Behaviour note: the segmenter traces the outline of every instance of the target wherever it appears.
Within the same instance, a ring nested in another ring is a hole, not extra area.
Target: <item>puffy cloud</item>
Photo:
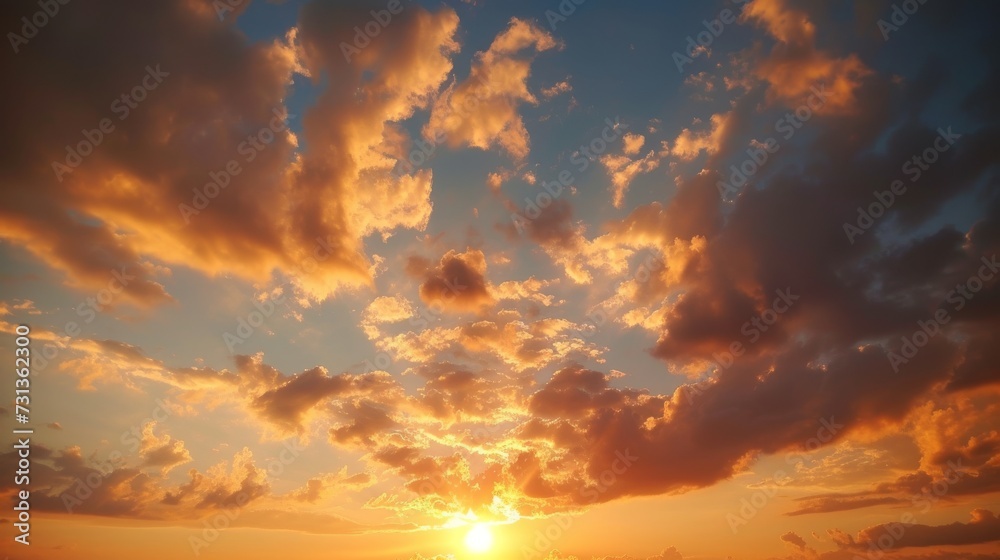
[[[831,97],[823,109],[832,113],[844,113],[856,111],[859,101],[858,92],[864,78],[874,73],[854,54],[839,59],[816,48],[816,26],[806,13],[789,6],[788,0],[754,0],[744,8],[741,18],[756,23],[776,39],[776,44],[768,55],[754,67],[755,74],[769,83],[769,96],[794,105],[799,105],[805,102],[815,87],[823,86],[830,91]]]
[[[420,409],[424,410],[436,421],[448,426],[458,422],[481,421],[488,422],[503,418],[505,409],[516,408],[520,395],[519,387],[508,378],[490,370],[475,371],[445,362],[418,366],[415,372],[427,380],[419,390],[415,402]]]
[[[139,450],[142,461],[141,467],[158,467],[165,474],[177,466],[190,462],[192,458],[183,441],[173,439],[165,433],[162,437],[157,437],[154,433],[156,422],[149,422],[143,427]]]
[[[189,471],[189,482],[173,487],[166,475],[173,467],[192,460],[183,442],[165,435],[161,438],[153,434],[151,423],[143,429],[138,457],[110,455],[106,460],[84,456],[81,449],[75,445],[56,452],[40,444],[32,444],[32,481],[40,483],[37,489],[32,491],[32,507],[45,511],[152,520],[196,519],[207,511],[245,506],[267,496],[270,488],[265,471],[255,466],[252,453],[246,448],[235,454],[231,464],[223,461],[202,473],[194,468]],[[0,455],[0,463],[9,466],[17,464],[17,450]],[[0,489],[4,494],[16,487],[5,481]]]
[[[387,398],[398,392],[398,388],[392,378],[383,372],[374,372],[356,375],[345,374],[333,376],[323,367],[317,367],[293,376],[282,384],[265,392],[253,399],[251,406],[263,419],[288,432],[302,433],[309,414],[319,403],[331,398],[341,399],[378,393]]]
[[[325,406],[337,402],[369,397],[389,405],[403,399],[402,387],[388,374],[374,369],[360,374],[344,373],[333,375],[323,366],[308,369],[296,374],[286,375],[264,362],[263,354],[234,356],[234,369],[215,370],[210,368],[169,368],[161,362],[147,356],[137,347],[113,341],[98,341],[80,339],[73,342],[58,369],[81,377],[80,388],[93,390],[97,384],[124,384],[138,390],[140,381],[153,382],[178,392],[178,402],[235,406],[263,422],[270,435],[305,435],[309,424]],[[186,452],[168,440],[159,442],[162,461],[176,453],[183,457]]]
[[[151,519],[179,519],[231,505],[245,494],[256,502],[240,522],[268,526],[288,513],[265,505],[321,505],[334,492],[374,487],[365,504],[428,526],[472,512],[499,522],[581,508],[591,503],[700,488],[745,472],[757,456],[838,444],[817,468],[801,467],[798,487],[831,489],[795,502],[789,516],[904,504],[949,477],[948,464],[963,466],[946,499],[959,502],[1000,490],[996,411],[998,310],[996,280],[988,281],[963,310],[948,307],[953,286],[967,281],[1000,246],[1000,204],[988,187],[995,171],[996,127],[988,107],[998,83],[984,79],[961,107],[982,122],[934,165],[877,227],[850,241],[842,228],[871,197],[872,184],[897,178],[900,164],[933,143],[936,132],[916,118],[936,91],[933,71],[913,85],[872,76],[857,57],[838,58],[816,48],[816,20],[778,0],[756,0],[744,12],[779,43],[759,61],[754,50],[737,60],[768,86],[750,85],[729,111],[682,130],[669,146],[677,164],[673,198],[635,208],[592,233],[565,194],[524,223],[499,229],[524,237],[565,272],[575,287],[525,274],[489,281],[525,254],[484,244],[408,260],[407,272],[420,283],[415,295],[399,293],[414,282],[378,279],[384,295],[359,304],[363,334],[409,368],[399,379],[382,371],[342,372],[333,364],[284,373],[257,356],[237,356],[230,368],[172,367],[126,342],[80,338],[66,344],[59,371],[77,379],[81,390],[116,385],[131,393],[155,386],[175,394],[182,411],[223,406],[261,424],[260,434],[326,435],[320,443],[366,463],[365,472],[332,471],[304,474],[277,497],[249,448],[175,486],[167,476],[195,459],[184,441],[143,428],[138,455],[115,467],[80,512]],[[169,298],[159,281],[175,266],[260,280],[276,271],[288,273],[308,297],[323,298],[345,287],[370,285],[380,260],[365,248],[366,239],[429,224],[431,171],[394,174],[412,116],[430,111],[423,135],[443,133],[450,145],[505,149],[517,160],[531,147],[519,108],[539,102],[527,87],[534,55],[559,45],[537,26],[516,19],[473,59],[470,79],[448,85],[458,23],[454,12],[413,7],[347,62],[339,43],[368,10],[319,2],[305,5],[300,28],[275,43],[251,45],[196,4],[120,12],[139,21],[133,28],[94,23],[120,42],[146,32],[163,48],[165,65],[196,59],[169,77],[201,84],[180,92],[166,80],[82,166],[37,192],[56,211],[51,235],[20,193],[5,193],[4,235],[90,291],[122,287],[122,300],[147,306]],[[835,93],[834,119],[819,119],[794,161],[769,169],[730,203],[719,200],[715,165],[732,153],[764,96],[791,105],[824,80]],[[304,142],[282,130],[241,176],[184,230],[164,216],[238,147],[246,132],[284,115],[283,99],[295,74],[316,79],[319,101],[302,117]],[[663,369],[692,379],[661,395],[634,386],[635,378],[600,364],[613,354],[602,345],[620,327],[639,327]],[[96,471],[78,447],[56,451],[36,446],[41,510],[61,509],[58,492]],[[920,547],[981,542],[996,531],[996,515],[978,509],[969,523],[913,527],[902,546]],[[616,203],[622,203],[630,180],[655,168],[663,154],[647,151],[644,135],[625,134],[622,155],[605,155]],[[5,155],[4,178],[31,185],[54,151],[29,133]],[[938,310],[952,311],[950,320],[898,374],[885,355]],[[28,109],[63,104],[76,127],[106,92],[81,87],[79,101],[59,89],[60,74]],[[598,339],[565,314],[564,299],[580,296],[582,310],[596,301],[611,320]],[[888,452],[861,447],[887,433],[905,442],[907,457],[876,470]],[[788,288],[800,298],[765,329],[754,324]],[[514,176],[534,182],[523,161],[486,178],[495,193]],[[302,516],[303,530],[358,530],[340,518]],[[192,30],[191,45],[177,45],[152,17]],[[849,470],[876,482],[869,488],[834,491]],[[127,87],[123,54],[99,80]],[[833,533],[837,543],[876,541],[886,527],[877,525],[857,537]],[[55,33],[51,45],[31,45],[53,61],[69,49]],[[628,471],[603,492],[601,475],[624,460]],[[958,201],[977,201],[961,221],[941,212]],[[35,307],[18,302],[0,305],[3,317],[30,314]],[[628,275],[646,254],[660,263],[643,277]],[[691,178],[680,171],[704,152],[709,162]],[[89,59],[100,58],[103,43],[78,42]],[[788,532],[780,539],[808,555],[803,538]],[[429,319],[419,303],[453,312]],[[82,53],[52,67],[68,73]],[[54,124],[39,121],[39,135],[55,134]],[[55,340],[55,334],[38,328],[36,340]],[[672,548],[655,558],[681,558]],[[19,115],[14,130],[30,130]]]
[[[794,532],[791,531],[781,535],[780,540],[791,545],[797,549],[802,550],[806,548],[806,543],[804,539]]]
[[[694,132],[686,127],[673,142],[670,153],[683,161],[694,160],[702,151],[712,155],[719,150],[722,139],[727,133],[727,127],[730,121],[730,113],[712,115],[710,119],[710,125],[708,129],[700,132]]]
[[[626,133],[623,137],[623,148],[624,154],[632,156],[636,155],[640,152],[646,141],[645,137],[643,135],[634,133]]]
[[[559,45],[552,36],[532,23],[513,17],[507,29],[498,34],[487,50],[476,54],[469,76],[465,81],[448,86],[435,102],[428,122],[422,131],[426,139],[435,139],[442,136],[450,147],[469,146],[485,150],[500,147],[517,160],[525,159],[530,149],[530,138],[518,110],[522,103],[537,104],[539,100],[528,90],[527,80],[530,75],[533,55],[555,48]]]
[[[563,303],[556,301],[554,296],[542,293],[540,289],[553,285],[558,284],[558,280],[546,281],[530,277],[526,280],[522,281],[514,281],[514,280],[503,282],[494,288],[494,293],[498,300],[523,301],[530,301],[546,307]]]
[[[603,500],[621,496],[654,493],[708,485],[741,471],[749,455],[804,448],[828,424],[836,434],[824,436],[829,441],[837,441],[860,426],[901,419],[919,396],[935,385],[942,364],[954,357],[941,347],[924,349],[926,362],[913,369],[905,382],[886,367],[883,352],[869,348],[858,351],[846,351],[823,365],[811,364],[809,350],[789,350],[780,358],[765,361],[745,359],[722,373],[712,382],[679,388],[671,397],[651,396],[606,387],[600,376],[592,373],[555,376],[536,398],[551,393],[554,398],[535,401],[553,406],[560,416],[574,419],[587,436],[578,457],[587,463],[587,473],[596,478],[624,454],[636,457],[625,475],[598,497]],[[768,413],[769,402],[779,396],[810,405],[793,415]]]
[[[377,348],[391,353],[398,359],[420,364],[428,361],[471,360],[478,364],[502,365],[517,372],[541,368],[568,359],[588,357],[600,361],[605,350],[587,339],[588,326],[563,319],[541,318],[533,320],[523,317],[516,310],[502,309],[478,318],[434,327],[427,319],[422,318],[410,325],[421,330],[405,330],[396,334],[387,334],[376,341]],[[538,294],[532,299],[546,301],[548,297]]]
[[[621,208],[623,204],[625,195],[630,184],[636,176],[653,171],[659,166],[661,155],[652,149],[643,157],[633,160],[627,155],[606,154],[600,157],[600,161],[606,168],[612,180],[611,188],[612,194],[612,203],[614,207]],[[630,148],[626,139],[625,149],[626,153]]]
[[[632,250],[621,246],[618,240],[605,235],[591,241],[586,238],[586,227],[582,221],[575,219],[572,204],[564,198],[558,198],[544,208],[540,208],[535,216],[516,214],[511,223],[497,226],[511,239],[525,238],[540,245],[553,261],[562,267],[569,278],[575,283],[587,284],[593,281],[593,271],[598,270],[614,273],[622,273],[626,267],[626,259],[632,254]],[[516,212],[521,212],[508,201],[508,208]]]
[[[88,292],[113,289],[118,302],[147,306],[171,299],[155,277],[163,275],[149,260],[187,265],[213,275],[223,269],[252,277],[283,262],[281,235],[265,208],[280,208],[281,192],[272,177],[282,171],[296,140],[283,126],[275,133],[268,124],[286,119],[282,100],[296,67],[293,49],[285,40],[250,45],[233,27],[221,23],[214,13],[189,2],[168,3],[149,10],[124,2],[106,5],[107,14],[79,27],[54,21],[57,28],[44,48],[24,49],[10,68],[25,80],[10,102],[20,110],[11,113],[10,130],[23,138],[4,150],[4,181],[32,186],[32,201],[8,190],[3,193],[6,213],[0,234],[66,275],[69,284]],[[224,190],[207,210],[213,219],[194,219],[187,228],[178,207],[210,181],[209,173],[224,174],[226,163],[234,158],[253,171],[230,179],[251,197]],[[268,144],[258,151],[248,143],[242,147],[255,153],[255,161],[248,164],[238,150],[249,134],[268,129]],[[62,106],[63,118],[42,123],[31,115],[45,114],[50,106]],[[39,71],[64,83],[47,82],[44,92],[37,91]],[[188,41],[176,42],[175,29],[193,29]],[[87,80],[80,81],[73,68],[89,67]],[[83,35],[90,37],[87,50],[78,48]],[[190,81],[200,84],[198,88],[181,87]],[[23,10],[4,10],[5,18]],[[67,150],[84,154],[79,158],[67,155]],[[225,108],[214,100],[228,99]],[[99,66],[85,63],[100,58]],[[90,141],[80,131],[89,130]]]
[[[434,305],[448,311],[474,311],[493,304],[494,298],[485,276],[487,265],[484,253],[480,250],[470,249],[463,253],[459,253],[453,250],[443,255],[438,265],[424,272],[424,280],[419,289],[420,298],[429,305]]]
[[[303,64],[313,78],[328,74],[328,87],[304,116],[304,139],[317,149],[305,152],[291,170],[292,191],[301,195],[296,201],[296,217],[291,235],[307,247],[331,234],[336,241],[321,262],[320,273],[303,278],[301,285],[312,296],[323,297],[342,284],[367,284],[371,275],[358,240],[375,232],[386,238],[397,228],[423,229],[430,217],[431,170],[419,170],[403,175],[395,174],[399,130],[395,124],[412,116],[416,110],[427,107],[452,69],[450,57],[459,48],[453,37],[459,23],[456,14],[447,8],[433,14],[413,5],[393,18],[393,24],[347,62],[338,38],[352,35],[352,26],[371,17],[366,7],[310,3],[303,9],[299,37]],[[337,275],[327,271],[336,265],[347,273]],[[299,254],[297,258],[308,263],[310,254]]]
[[[193,480],[198,480],[203,491],[198,497],[194,505],[195,509],[209,508],[218,509],[240,507],[267,494],[270,489],[266,471],[257,467],[251,451],[244,447],[241,451],[237,452],[227,472],[227,464],[223,462],[208,469],[205,477],[199,479],[196,472],[190,473]]]
[[[374,442],[382,439],[383,434],[394,428],[398,425],[391,412],[375,402],[365,400],[356,403],[352,402],[342,403],[340,414],[349,418],[351,422],[329,430],[330,441],[342,445],[372,446]]]
[[[374,339],[380,336],[380,325],[402,321],[411,318],[415,312],[413,305],[403,297],[397,296],[381,296],[374,299],[364,311],[361,322],[361,328],[370,339]]]
[[[25,81],[11,101],[10,135],[22,138],[3,150],[4,183],[31,185],[32,198],[5,189],[1,235],[66,275],[69,284],[88,293],[111,292],[114,302],[144,307],[171,300],[160,280],[175,266],[186,266],[208,275],[235,274],[253,281],[267,281],[275,271],[290,276],[309,297],[325,298],[342,288],[369,284],[373,272],[361,240],[374,233],[388,236],[397,228],[423,229],[429,219],[431,175],[428,170],[402,176],[391,173],[395,161],[387,155],[391,125],[427,105],[450,72],[457,18],[451,9],[430,13],[417,6],[407,9],[348,65],[335,38],[349,34],[359,18],[370,17],[365,6],[310,3],[302,11],[302,25],[275,42],[250,43],[240,31],[197,2],[172,2],[148,9],[124,1],[105,5],[106,14],[79,27],[59,18],[45,47],[24,49],[10,68]],[[284,102],[294,75],[335,76],[306,115],[289,115]],[[286,124],[301,117],[308,150],[296,152],[299,141]],[[54,106],[63,108],[59,122],[34,119]],[[4,21],[13,27],[19,9],[4,10]],[[176,29],[191,30],[187,40],[176,42]],[[75,68],[89,67],[87,80],[80,81]],[[86,153],[79,163],[67,150]],[[92,152],[81,129],[94,138]],[[68,166],[53,173],[53,161]],[[89,38],[86,49],[78,48],[84,35]]]
[[[600,372],[588,370],[578,366],[571,366],[557,371],[541,390],[532,395],[529,406],[532,413],[543,418],[573,418],[583,416],[594,410],[616,408],[625,403],[626,399],[634,399],[643,394],[639,390],[631,394],[611,389],[606,376]]]

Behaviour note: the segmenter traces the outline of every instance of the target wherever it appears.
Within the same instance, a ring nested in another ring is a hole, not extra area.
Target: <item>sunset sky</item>
[[[676,560],[1000,560],[1000,4],[990,0],[432,0],[161,0],[151,1],[15,0],[2,4],[4,99],[0,162],[0,420],[1,558],[19,559]],[[15,361],[21,324],[30,329],[30,421],[17,421]],[[18,430],[31,428],[30,483],[16,482]],[[17,543],[18,491],[30,490],[30,546]]]

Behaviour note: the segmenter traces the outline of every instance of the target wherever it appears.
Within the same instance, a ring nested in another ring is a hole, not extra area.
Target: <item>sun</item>
[[[493,537],[491,532],[487,526],[483,524],[476,524],[470,529],[465,538],[465,545],[471,552],[478,553],[483,553],[488,551],[492,547],[493,541]]]

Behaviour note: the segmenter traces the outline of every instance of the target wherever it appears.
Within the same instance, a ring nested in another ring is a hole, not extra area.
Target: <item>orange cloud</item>
[[[425,278],[419,289],[420,298],[429,305],[435,305],[447,311],[460,311],[477,310],[493,304],[494,298],[485,275],[487,266],[485,256],[482,251],[470,249],[464,253],[458,253],[453,250],[444,255],[437,266],[426,272]]]
[[[518,110],[521,103],[538,104],[537,98],[528,90],[526,83],[531,71],[532,56],[523,56],[521,52],[530,49],[534,54],[557,48],[558,44],[552,36],[532,23],[513,17],[508,28],[497,36],[487,50],[476,54],[469,77],[463,82],[450,85],[435,102],[428,122],[423,130],[424,138],[431,139],[443,134],[450,147],[470,146],[486,150],[496,147],[502,148],[517,160],[525,159],[530,149],[530,139]]]
[[[111,291],[114,302],[146,307],[171,300],[159,280],[174,266],[185,266],[207,275],[234,274],[253,281],[268,281],[274,273],[287,275],[309,297],[322,300],[341,289],[368,285],[374,272],[361,240],[372,233],[387,237],[397,228],[423,229],[430,217],[431,172],[393,175],[394,160],[387,156],[392,125],[426,106],[452,69],[450,56],[459,48],[452,38],[459,24],[453,10],[430,13],[417,6],[406,10],[348,65],[334,38],[349,35],[356,20],[369,15],[361,6],[305,5],[301,27],[270,43],[250,43],[242,33],[197,2],[178,2],[152,10],[130,5],[118,10],[115,18],[100,18],[85,35],[100,38],[91,51],[105,53],[85,84],[47,82],[45,93],[36,90],[39,72],[73,81],[72,68],[94,58],[77,49],[83,29],[72,28],[51,37],[50,50],[26,49],[14,64],[27,83],[10,102],[19,107],[8,129],[25,140],[4,155],[3,182],[33,186],[30,201],[9,188],[2,193],[0,234],[65,275],[69,284],[85,292]],[[283,103],[295,74],[336,76],[307,115],[289,115]],[[298,138],[289,131],[287,121],[301,118],[310,149],[298,152]],[[58,123],[27,118],[57,104],[65,113]],[[178,44],[175,29],[199,29],[191,39]],[[52,174],[53,161],[72,170]],[[79,162],[66,151],[91,153]],[[121,98],[123,92],[136,92],[141,101]],[[377,67],[380,79],[368,80],[369,72]]]
[[[726,130],[730,123],[731,113],[712,115],[710,119],[710,127],[706,130],[699,132],[695,132],[685,127],[674,141],[669,153],[684,161],[694,160],[702,151],[712,156],[721,148],[722,140],[730,133]]]
[[[746,21],[752,21],[765,29],[777,42],[769,54],[754,67],[755,74],[768,82],[770,97],[795,105],[803,104],[814,88],[822,86],[832,95],[824,110],[836,114],[856,112],[859,102],[857,92],[865,78],[873,73],[855,54],[839,59],[816,48],[815,26],[806,13],[788,6],[787,0],[754,0],[744,8],[741,18]]]

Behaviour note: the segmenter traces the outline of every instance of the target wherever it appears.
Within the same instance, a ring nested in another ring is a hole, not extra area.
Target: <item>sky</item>
[[[999,7],[989,0],[365,1],[165,0],[161,2],[16,0],[0,6],[5,89],[0,147],[0,341],[3,447],[0,451],[0,555],[26,560],[110,558],[441,560],[1000,560],[1000,110]]]

